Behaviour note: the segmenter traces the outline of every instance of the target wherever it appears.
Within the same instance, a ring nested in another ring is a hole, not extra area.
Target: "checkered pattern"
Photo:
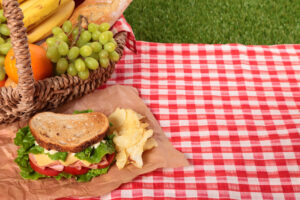
[[[127,38],[126,44],[127,48],[134,52],[135,53],[137,53],[136,48],[136,42],[135,37],[134,35],[131,27],[127,22],[123,16],[117,21],[116,21],[111,30],[112,30],[112,32],[116,34],[116,33],[120,32],[125,31],[128,33]]]
[[[141,97],[149,107],[156,117],[175,148],[184,153],[191,163],[189,167],[174,169],[161,169],[139,177],[100,199],[125,199],[129,198],[164,199],[300,199],[300,90],[299,86],[300,78],[300,45],[254,46],[247,46],[235,44],[224,45],[166,44],[152,43],[137,41],[136,45],[138,54],[126,50],[113,75],[106,85],[119,84],[133,86],[139,89]]]

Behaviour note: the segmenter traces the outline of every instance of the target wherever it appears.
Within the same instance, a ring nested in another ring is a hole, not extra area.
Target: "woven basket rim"
[[[109,79],[114,70],[115,62],[110,62],[110,65],[105,69],[100,66],[97,70],[90,71],[90,75],[87,80],[83,80],[76,76],[71,76],[66,74],[53,76],[37,81],[34,80],[32,71],[26,31],[23,22],[23,14],[20,8],[17,0],[3,0],[3,6],[4,14],[7,19],[7,24],[11,32],[11,41],[15,55],[19,79],[17,87],[0,87],[0,124],[6,123],[10,123],[19,119],[27,118],[40,111],[55,108],[62,104],[91,92]],[[127,35],[127,31],[121,31],[113,35],[118,45],[116,50],[121,57],[126,43]],[[34,100],[42,100],[42,102],[37,102]],[[58,99],[48,99],[54,97]],[[48,104],[47,100],[51,101]]]

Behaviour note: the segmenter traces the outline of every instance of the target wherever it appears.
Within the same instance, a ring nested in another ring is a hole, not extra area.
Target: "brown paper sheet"
[[[98,90],[82,98],[69,103],[57,110],[56,112],[71,113],[75,110],[91,109],[102,112],[108,115],[114,111],[117,107],[124,108],[130,108],[143,115],[146,116],[146,120],[154,131],[154,137],[158,143],[158,147],[146,152],[143,154],[144,166],[140,169],[130,165],[120,171],[114,164],[107,174],[97,177],[86,183],[78,183],[75,179],[67,180],[62,180],[58,181],[53,178],[42,179],[35,181],[22,179],[19,173],[19,169],[17,165],[14,161],[17,153],[17,147],[13,143],[13,139],[18,128],[24,126],[28,122],[19,122],[9,126],[0,127],[0,199],[15,199],[19,200],[23,199],[38,200],[53,199],[63,197],[87,197],[104,195],[119,187],[123,183],[129,182],[139,175],[150,172],[162,167],[174,168],[190,165],[183,154],[175,150],[163,132],[157,121],[138,95],[138,91],[134,88],[126,86],[115,85],[102,90]]]

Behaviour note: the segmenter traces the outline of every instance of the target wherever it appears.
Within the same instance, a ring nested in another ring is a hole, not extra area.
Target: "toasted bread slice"
[[[81,114],[60,114],[49,112],[44,112],[34,115],[29,122],[30,129],[38,144],[44,148],[49,150],[50,149],[56,150],[62,152],[72,152],[74,153],[79,152],[92,145],[102,140],[105,135],[106,131],[108,130],[109,124],[107,117],[103,114],[98,112],[87,113]]]

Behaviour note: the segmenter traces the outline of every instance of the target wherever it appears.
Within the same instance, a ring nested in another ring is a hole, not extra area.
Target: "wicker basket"
[[[31,67],[31,63],[26,33],[26,29],[23,23],[23,14],[20,8],[17,0],[3,0],[3,8],[11,34],[11,40],[16,59],[16,63],[19,79],[17,88],[7,87],[2,87],[0,90],[0,124],[7,124],[20,119],[27,119],[36,113],[45,110],[53,109],[69,101],[82,96],[93,91],[109,79],[115,68],[115,63],[111,62],[107,68],[100,67],[96,70],[90,72],[90,77],[86,80],[82,80],[76,76],[74,77],[66,74],[45,79],[38,81],[34,81]],[[118,44],[117,51],[122,56],[124,46],[125,46],[127,34],[126,32],[119,32],[113,36]]]

